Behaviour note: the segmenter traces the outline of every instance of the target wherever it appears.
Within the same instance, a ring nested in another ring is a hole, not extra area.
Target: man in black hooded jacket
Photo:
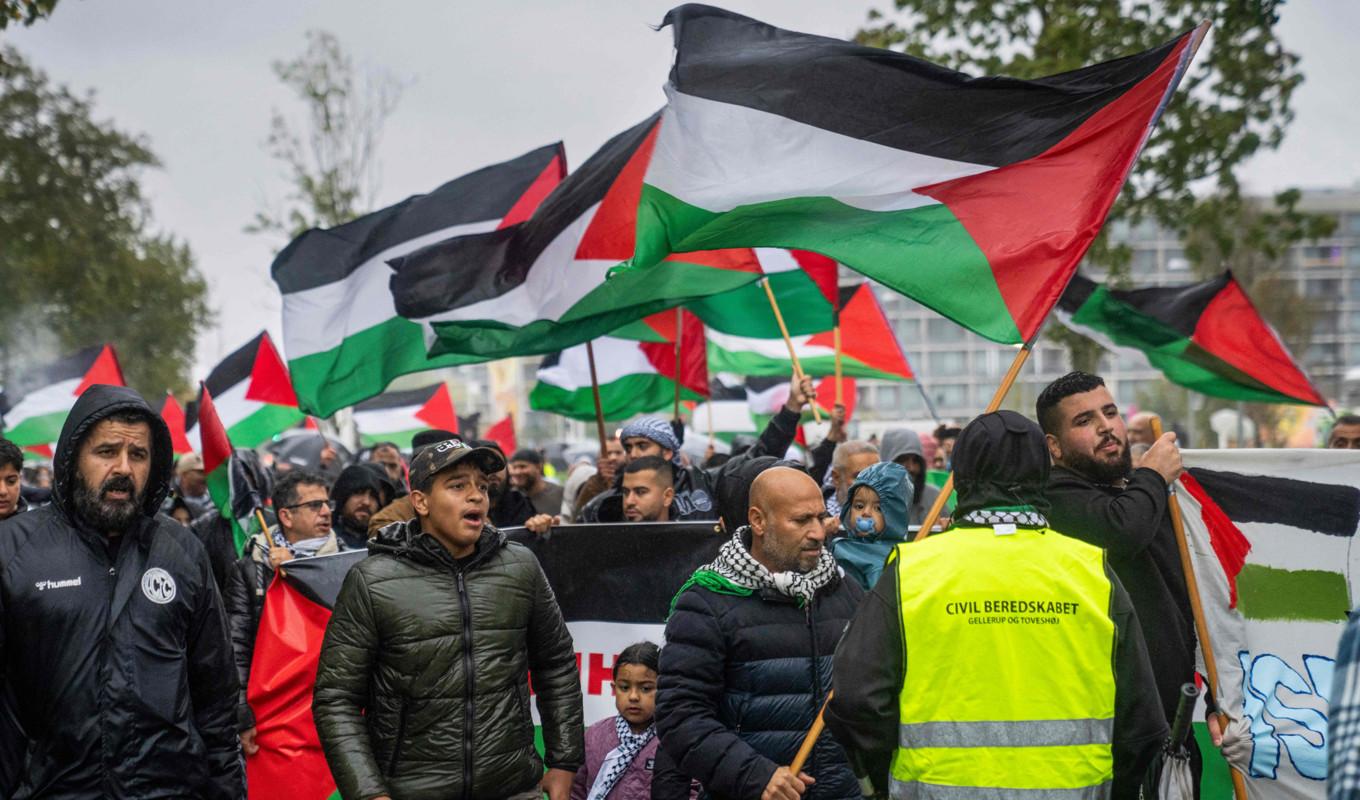
[[[55,455],[52,505],[0,522],[0,664],[21,731],[1,731],[0,751],[28,753],[16,786],[0,786],[0,795],[21,797],[108,798],[237,798],[245,793],[234,722],[237,683],[224,615],[204,547],[186,528],[156,513],[170,485],[172,449],[167,427],[140,395],[128,388],[95,385],[79,398],[64,424]]]

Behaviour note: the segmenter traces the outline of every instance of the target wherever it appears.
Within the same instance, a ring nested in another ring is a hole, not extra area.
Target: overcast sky
[[[382,170],[380,206],[420,193],[466,172],[560,139],[573,169],[609,137],[659,108],[670,57],[670,32],[652,32],[673,0],[545,0],[471,3],[446,0],[372,0],[188,2],[62,0],[53,18],[7,32],[4,38],[59,82],[97,92],[96,113],[127,131],[145,133],[165,167],[145,176],[157,226],[188,241],[209,283],[220,326],[201,335],[195,379],[264,326],[279,336],[279,297],[267,271],[281,240],[242,232],[257,210],[269,202],[279,205],[288,189],[281,169],[262,149],[273,107],[295,115],[301,108],[270,72],[270,61],[300,54],[309,28],[330,30],[360,64],[386,69],[409,85],[387,124],[380,151]],[[1360,127],[1360,1],[1309,0],[1284,6],[1280,28],[1286,47],[1301,55],[1306,81],[1295,95],[1296,119],[1280,151],[1258,156],[1244,171],[1250,190],[1264,192],[1289,187],[1348,187],[1360,182],[1356,137]],[[845,38],[862,23],[870,3],[857,0],[728,0],[725,6],[783,27]]]

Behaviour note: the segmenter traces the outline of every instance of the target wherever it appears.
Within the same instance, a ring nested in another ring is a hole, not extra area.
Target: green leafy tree
[[[0,0],[0,30],[4,30],[11,24],[31,25],[39,19],[50,16],[54,10],[58,0]]]
[[[142,171],[159,165],[145,140],[94,118],[93,95],[77,96],[28,64],[17,51],[0,50],[0,286],[5,296],[5,311],[0,324],[0,378],[83,347],[110,341],[117,347],[129,382],[152,398],[167,389],[184,390],[197,330],[213,321],[206,302],[206,286],[187,247],[172,237],[150,230],[150,210],[139,185]]]
[[[372,70],[360,73],[333,35],[322,31],[309,31],[306,51],[294,60],[273,62],[273,70],[280,81],[297,95],[305,107],[306,124],[300,126],[275,109],[266,146],[271,156],[283,163],[291,189],[284,209],[259,212],[247,232],[283,233],[290,239],[313,227],[331,227],[342,224],[372,209],[379,186],[377,151],[384,123],[397,106],[403,85],[384,71]]]
[[[1146,218],[1188,237],[1195,226],[1214,233],[1244,220],[1255,227],[1240,238],[1244,247],[1268,237],[1269,215],[1243,215],[1238,170],[1257,151],[1277,148],[1293,115],[1289,101],[1303,79],[1296,54],[1286,51],[1277,34],[1279,0],[1180,0],[1118,2],[1088,0],[893,0],[893,12],[869,11],[869,25],[856,35],[860,43],[896,49],[975,74],[1004,74],[1022,78],[1036,78],[1135,53],[1170,40],[1208,19],[1214,26],[1153,133],[1109,216],[1136,224]],[[1106,271],[1114,285],[1127,284],[1130,247],[1112,243],[1103,232],[1088,251],[1088,261]],[[1069,348],[1075,369],[1094,370],[1102,351],[1097,344],[1054,324],[1048,336]],[[1296,236],[1307,236],[1306,225],[1290,230]],[[1192,261],[1205,251],[1190,249]]]

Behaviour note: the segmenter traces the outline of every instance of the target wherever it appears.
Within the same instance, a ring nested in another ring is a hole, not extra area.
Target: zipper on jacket
[[[456,573],[457,587],[461,611],[463,634],[463,655],[465,674],[465,697],[463,749],[464,760],[462,796],[465,800],[471,796],[473,773],[472,766],[473,744],[474,706],[473,694],[475,687],[472,647],[472,625],[470,615],[470,602],[467,593],[463,570],[459,569]]]
[[[406,699],[402,696],[399,710],[398,721],[392,753],[389,759],[389,766],[384,777],[390,778],[395,776],[404,740],[408,711],[408,705]]]

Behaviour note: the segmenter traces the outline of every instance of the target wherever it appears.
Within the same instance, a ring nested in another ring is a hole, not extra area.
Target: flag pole
[[[683,372],[681,363],[683,327],[684,322],[683,307],[676,306],[675,356],[674,395],[673,412],[673,419],[680,419],[681,384],[681,377]]]
[[[601,458],[607,457],[608,453],[604,417],[602,407],[592,342],[588,340],[586,345],[591,381],[596,420],[597,432],[599,440]]]
[[[837,314],[837,320],[833,329],[834,349],[835,404],[843,405],[844,401],[842,381],[843,376],[842,359],[841,330]]]
[[[801,383],[804,374],[776,299],[767,279],[762,279],[762,284],[784,341],[787,347],[793,367],[795,379]],[[821,415],[814,395],[808,401],[812,408],[814,418],[817,422],[821,422]]]
[[[1173,488],[1169,494],[1168,505],[1195,624],[1210,686],[1216,700],[1219,696],[1220,687],[1217,666],[1194,570],[1178,498]],[[1246,800],[1245,782],[1242,774],[1229,764],[1235,799]],[[1149,421],[1154,439],[1160,439],[1163,429],[1160,416],[1154,414]],[[1220,710],[1215,716],[1225,731],[1230,721],[1227,715]]]

